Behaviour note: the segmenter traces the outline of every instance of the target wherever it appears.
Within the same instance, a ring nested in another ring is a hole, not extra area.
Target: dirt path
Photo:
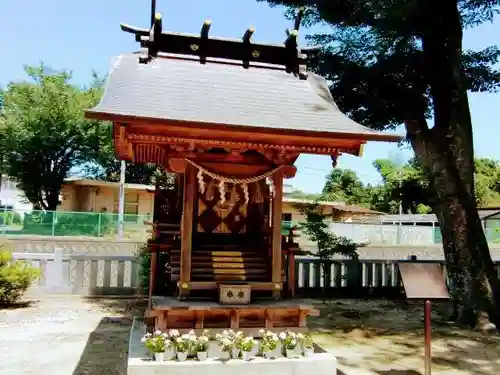
[[[46,374],[53,375],[123,375],[126,368],[126,356],[128,345],[128,336],[131,323],[130,311],[125,311],[126,301],[116,301],[104,300],[90,301],[79,298],[48,298],[32,303],[29,307],[4,310],[0,310],[0,362],[2,375]]]
[[[338,358],[339,370],[346,375],[423,375],[423,307],[421,303],[413,303],[385,301],[341,300],[330,302],[326,305],[316,303],[321,312],[321,316],[312,320],[310,324],[317,342]],[[442,304],[434,306],[433,317],[433,358],[432,365],[433,375],[500,375],[500,336],[496,334],[485,334],[460,328],[445,322],[448,315],[447,306]]]
[[[133,315],[141,316],[144,304],[136,301],[99,299],[91,301],[75,297],[61,298],[44,299],[24,308],[0,310],[0,375],[125,375],[129,333]],[[339,375],[423,375],[422,304],[409,304],[384,301],[340,300],[329,302],[326,306],[310,300],[321,310],[321,317],[311,319],[310,325],[316,341],[337,357],[339,364]],[[483,334],[455,327],[445,322],[444,306],[437,306],[433,315],[433,375],[500,375],[500,335]]]

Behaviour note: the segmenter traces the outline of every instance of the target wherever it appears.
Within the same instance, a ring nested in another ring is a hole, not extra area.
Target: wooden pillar
[[[193,225],[194,203],[196,192],[196,171],[195,167],[188,163],[186,167],[184,178],[184,185],[183,208],[181,231],[181,247],[180,268],[179,291],[179,297],[182,298],[186,297],[189,293],[189,283],[191,279],[191,255],[192,239]]]
[[[272,203],[272,281],[275,285],[273,296],[278,299],[281,297],[282,281],[282,249],[281,232],[282,210],[283,186],[283,172],[280,170],[274,174],[273,178],[274,186],[274,195]]]

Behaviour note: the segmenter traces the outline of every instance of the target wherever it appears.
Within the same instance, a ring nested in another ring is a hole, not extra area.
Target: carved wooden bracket
[[[171,171],[175,173],[182,174],[185,172],[187,166],[187,162],[185,159],[181,158],[171,158],[169,159],[168,160],[168,166]]]
[[[282,168],[284,178],[288,179],[291,178],[295,177],[297,171],[297,167],[293,165],[287,165]]]

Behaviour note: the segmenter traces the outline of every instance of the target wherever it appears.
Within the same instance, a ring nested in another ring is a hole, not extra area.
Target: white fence
[[[340,223],[334,222],[330,224],[330,230],[337,235],[347,237],[358,243],[386,244],[393,245],[399,244],[412,245],[427,245],[436,243],[436,228],[432,226],[404,225],[399,225],[395,224],[391,225],[369,224],[349,223]]]
[[[53,253],[12,253],[15,260],[23,260],[40,269],[41,276],[27,292],[31,294],[66,294],[91,295],[127,295],[138,294],[140,290],[139,277],[139,265],[135,256],[103,255],[70,255],[64,254],[63,249],[55,249]]]

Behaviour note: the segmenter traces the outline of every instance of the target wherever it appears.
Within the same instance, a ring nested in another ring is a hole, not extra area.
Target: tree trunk
[[[448,273],[453,284],[452,296],[458,307],[456,318],[458,322],[473,325],[485,325],[484,312],[492,322],[500,328],[500,282],[490,255],[488,245],[478,213],[472,184],[469,179],[465,180],[463,176],[474,176],[471,172],[473,161],[466,160],[468,144],[465,134],[451,127],[446,141],[433,129],[428,129],[424,117],[419,120],[407,121],[406,126],[409,138],[419,162],[429,174],[432,188],[436,195],[436,203],[433,208],[441,228],[444,252]],[[470,166],[468,171],[460,170],[466,165]]]
[[[477,324],[479,317],[483,317],[485,312],[493,323],[500,327],[500,282],[496,274],[477,209],[474,191],[473,135],[467,95],[462,74],[461,60],[462,52],[462,27],[457,0],[441,0],[437,2],[426,0],[423,4],[425,8],[426,21],[422,36],[422,44],[427,80],[429,82],[434,112],[434,126],[430,130],[422,112],[413,111],[405,125],[416,156],[428,174],[436,199],[433,209],[437,217],[443,237],[443,247],[448,273],[453,284],[452,295],[459,308],[456,318],[462,323]]]

